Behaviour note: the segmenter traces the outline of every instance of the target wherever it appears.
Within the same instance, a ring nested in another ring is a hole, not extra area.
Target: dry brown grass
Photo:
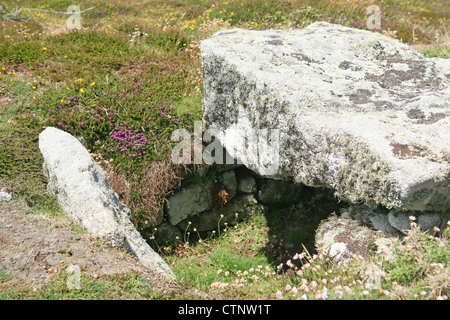
[[[139,202],[137,206],[145,210],[150,225],[156,225],[162,222],[163,214],[163,208],[166,197],[173,193],[174,190],[180,186],[184,176],[189,170],[186,166],[174,164],[164,160],[149,163],[144,169],[143,174],[141,179],[137,181],[133,187],[136,191]]]
[[[129,184],[126,179],[125,175],[122,173],[112,173],[114,174],[110,174],[110,176],[109,181],[112,188],[117,194],[122,202],[128,206],[129,205],[130,197],[130,188]]]
[[[434,35],[435,33],[435,38],[433,42],[431,43],[416,43],[415,41],[409,46],[412,46],[416,51],[421,52],[432,49],[438,47],[450,50],[450,31],[449,29],[446,25],[442,24],[440,26],[435,28]]]

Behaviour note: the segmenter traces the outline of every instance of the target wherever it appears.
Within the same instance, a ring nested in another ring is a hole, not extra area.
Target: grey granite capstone
[[[450,144],[450,60],[426,58],[405,44],[378,33],[320,22],[299,30],[269,30],[261,31],[234,29],[220,31],[201,43],[201,49],[204,91],[203,109],[206,128],[218,130],[217,138],[230,154],[256,173],[277,178],[291,178],[310,186],[326,186],[334,189],[337,196],[351,203],[362,203],[372,206],[381,205],[394,210],[431,211],[445,212],[450,210]]]

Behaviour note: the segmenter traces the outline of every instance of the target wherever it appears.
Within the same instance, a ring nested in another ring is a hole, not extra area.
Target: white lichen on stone
[[[201,43],[204,81],[204,119],[206,127],[236,133],[217,137],[230,153],[259,174],[263,171],[256,152],[247,152],[258,148],[250,142],[243,150],[239,137],[266,129],[280,131],[279,159],[279,171],[273,176],[290,177],[309,186],[325,186],[333,188],[342,199],[355,203],[363,202],[369,205],[381,205],[398,210],[445,211],[450,209],[450,191],[448,185],[450,175],[448,133],[450,129],[450,94],[449,61],[426,58],[406,45],[377,33],[325,23],[315,23],[302,30],[277,30],[257,31],[236,29],[219,32]]]

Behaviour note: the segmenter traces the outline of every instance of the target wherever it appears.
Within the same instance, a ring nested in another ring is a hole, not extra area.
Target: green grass
[[[131,274],[105,275],[100,277],[95,277],[84,275],[80,276],[80,288],[71,288],[68,284],[71,275],[64,272],[60,272],[49,282],[41,286],[35,290],[12,286],[0,291],[0,300],[120,300],[137,300],[158,298],[152,282],[142,277]],[[7,282],[14,278],[9,275],[2,275],[0,272],[0,281]]]
[[[259,245],[264,242],[267,236],[263,228],[255,230],[253,227],[243,226],[223,232],[218,238],[214,237],[201,243],[194,243],[192,247],[184,247],[186,251],[191,251],[196,254],[182,261],[173,260],[174,272],[179,278],[188,280],[192,285],[201,289],[209,289],[212,283],[229,279],[235,275],[239,270],[242,272],[251,268],[255,268],[259,265],[267,266],[271,264],[265,255],[258,251]],[[247,225],[251,226],[259,220],[264,218],[255,216],[254,221],[249,221]],[[244,237],[248,237],[249,241],[244,241]],[[254,253],[249,255],[249,250]],[[231,275],[226,274],[227,272]]]
[[[199,49],[199,41],[225,26],[260,30],[270,28],[302,28],[313,22],[322,20],[363,29],[366,18],[365,3],[356,1],[256,0],[227,1],[199,0],[142,1],[134,3],[112,0],[80,0],[80,10],[96,7],[83,13],[82,30],[67,31],[63,29],[67,17],[46,11],[26,10],[14,16],[14,8],[34,8],[52,11],[64,11],[71,2],[50,0],[25,0],[21,1],[1,1],[0,30],[0,181],[27,203],[32,211],[56,217],[60,214],[60,207],[45,191],[46,180],[42,171],[42,157],[38,149],[38,136],[45,126],[52,125],[84,137],[92,153],[103,154],[104,159],[111,159],[114,170],[125,174],[130,181],[139,181],[145,163],[166,158],[170,148],[169,136],[176,128],[192,126],[192,121],[201,119],[202,88]],[[213,297],[274,298],[278,289],[287,297],[292,298],[291,291],[284,289],[286,285],[298,284],[301,279],[286,275],[280,277],[267,240],[287,226],[291,218],[273,214],[266,216],[255,214],[249,221],[227,231],[196,244],[172,246],[164,257],[187,285],[184,290],[172,294],[176,297],[190,297],[190,287],[197,288]],[[450,58],[447,21],[450,15],[450,7],[446,1],[426,1],[386,0],[373,2],[382,8],[382,31],[409,44],[424,44],[423,54],[428,57]],[[60,299],[158,298],[150,284],[137,276],[127,275],[84,279],[80,291],[68,291],[65,287],[65,276],[62,272],[57,278],[37,291],[11,287],[0,287],[0,298],[39,299]],[[448,246],[438,246],[429,243],[420,247],[423,255],[405,255],[394,262],[382,263],[390,280],[405,288],[412,298],[428,298],[419,294],[431,282],[429,263],[447,263],[449,257]],[[106,150],[106,143],[111,142],[111,122],[116,126],[125,122],[138,127],[142,134],[157,133],[150,142],[145,155],[124,158],[122,152]],[[290,229],[287,236],[292,242],[304,242],[316,220],[307,226]],[[387,298],[382,292],[367,296],[359,289],[343,296],[350,299]],[[4,285],[14,280],[0,268],[0,282]],[[267,265],[278,276],[261,277]],[[320,276],[310,268],[308,282]],[[145,210],[134,222],[138,226],[145,218]],[[400,292],[386,282],[387,291]],[[328,261],[317,261],[331,268]],[[330,287],[330,298],[337,297]],[[252,275],[259,275],[256,282]]]
[[[268,223],[264,215],[256,212],[251,218],[214,236],[210,236],[199,242],[186,243],[182,242],[175,248],[163,256],[178,278],[176,289],[160,290],[149,280],[133,274],[105,275],[98,277],[87,276],[82,271],[80,279],[80,289],[70,289],[68,285],[69,275],[61,268],[51,280],[36,290],[32,290],[4,269],[0,269],[0,299],[198,299],[200,291],[202,299],[318,299],[337,300],[435,299],[448,295],[448,275],[450,271],[446,264],[450,255],[449,244],[450,228],[438,237],[422,233],[414,225],[403,243],[397,241],[392,248],[393,255],[388,260],[385,252],[373,253],[368,260],[352,259],[345,265],[336,264],[333,260],[320,250],[316,255],[303,250],[279,265],[268,259],[267,250]]]
[[[188,258],[177,264],[174,270],[175,274],[181,279],[186,281],[194,287],[208,291],[213,283],[220,282],[226,283],[231,278],[235,278],[239,271],[243,272],[252,268],[257,268],[258,265],[262,265],[267,266],[269,263],[265,257],[249,257],[235,253],[231,248],[220,248],[199,261],[198,256],[193,256]],[[247,278],[252,281],[251,276]]]
[[[6,268],[2,267],[4,268],[0,268],[0,282],[6,282],[11,280],[14,279],[14,276],[10,274],[6,271]]]
[[[448,59],[450,59],[450,47],[438,46],[430,49],[426,49],[421,53],[425,56],[431,58],[438,57]]]

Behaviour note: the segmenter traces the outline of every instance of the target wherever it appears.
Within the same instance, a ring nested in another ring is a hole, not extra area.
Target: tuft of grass
[[[104,275],[99,277],[95,277],[82,274],[80,278],[80,287],[79,289],[68,286],[68,282],[71,275],[63,271],[59,271],[50,281],[35,289],[25,288],[21,286],[8,286],[3,290],[0,291],[0,299],[5,300],[102,300],[139,300],[161,298],[151,281],[137,275],[131,274]]]
[[[12,274],[8,273],[5,267],[1,267],[3,268],[0,268],[0,282],[2,283],[7,282],[15,278]]]
[[[445,46],[439,46],[423,50],[422,53],[425,56],[431,58],[438,57],[446,59],[450,59],[450,48]]]

